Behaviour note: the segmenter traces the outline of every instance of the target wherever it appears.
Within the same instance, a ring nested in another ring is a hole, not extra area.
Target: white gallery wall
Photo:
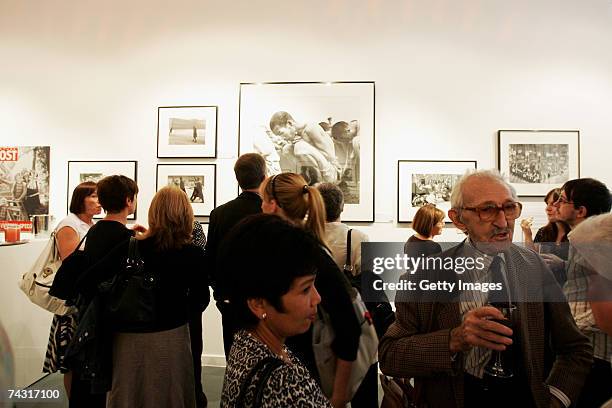
[[[410,234],[409,225],[396,225],[397,160],[477,160],[479,169],[495,167],[498,129],[580,129],[581,176],[595,177],[612,186],[611,142],[612,130],[612,0],[459,0],[329,0],[291,1],[271,0],[195,1],[66,1],[0,0],[0,145],[51,145],[51,213],[61,218],[66,212],[67,160],[138,160],[139,222],[146,223],[146,210],[155,190],[155,172],[157,163],[217,163],[217,205],[236,196],[232,167],[237,156],[239,83],[275,81],[376,81],[375,224],[359,226],[375,240],[405,240]],[[218,105],[218,160],[156,159],[157,106]],[[222,353],[220,327],[215,308],[208,308],[205,324],[205,352],[212,360]],[[461,237],[450,227],[443,236],[450,240]]]

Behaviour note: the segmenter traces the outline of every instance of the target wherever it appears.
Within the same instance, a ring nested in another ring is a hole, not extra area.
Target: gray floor
[[[68,407],[67,399],[64,391],[62,375],[57,373],[46,376],[28,388],[30,390],[60,390],[60,398],[46,401],[40,400],[33,402],[25,402],[15,404],[15,408],[59,408]],[[225,367],[212,367],[204,366],[202,374],[203,387],[209,402],[208,407],[213,408],[219,407],[220,403],[220,398]]]

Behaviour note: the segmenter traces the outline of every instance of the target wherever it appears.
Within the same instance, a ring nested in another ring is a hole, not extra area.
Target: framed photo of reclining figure
[[[397,213],[398,223],[412,222],[414,216],[420,207],[426,204],[433,204],[447,214],[450,208],[450,198],[452,190],[461,176],[469,170],[474,170],[478,167],[476,161],[409,160],[398,160],[398,192]],[[452,222],[446,214],[445,222]]]
[[[527,196],[544,197],[551,189],[561,187],[566,181],[580,177],[579,130],[498,130],[498,167],[501,173],[505,175],[520,196]]]
[[[337,184],[343,192],[345,203],[342,221],[374,222],[374,137],[375,82],[275,82],[271,83],[240,83],[239,133],[239,155],[248,152],[259,152],[266,160],[269,175],[287,172],[301,174],[310,186],[320,182],[329,182]]]
[[[199,217],[209,217],[211,212],[216,206],[216,164],[158,164],[156,174],[156,191],[165,186],[174,186],[181,189],[186,195],[193,209],[194,216]]]
[[[216,140],[217,136],[217,106],[169,106],[158,108],[157,147],[157,158],[216,158],[217,152]]]

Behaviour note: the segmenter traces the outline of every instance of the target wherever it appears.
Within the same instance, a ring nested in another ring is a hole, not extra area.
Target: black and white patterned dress
[[[291,364],[284,363],[272,372],[264,389],[261,408],[281,407],[332,407],[329,401],[304,365],[287,348],[287,351]],[[221,399],[221,408],[236,408],[236,401],[239,395],[242,383],[246,378],[252,368],[261,360],[267,357],[278,357],[264,344],[246,331],[242,330],[235,334],[226,369]],[[245,408],[252,406],[255,389],[259,375],[257,373],[251,381],[252,385],[247,388],[245,400]]]

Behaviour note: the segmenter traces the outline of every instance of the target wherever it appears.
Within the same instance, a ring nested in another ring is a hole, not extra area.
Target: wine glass
[[[514,375],[511,365],[507,357],[511,355],[510,351],[512,346],[506,346],[506,351],[492,351],[492,356],[484,370],[485,375],[501,379],[505,379],[512,378]],[[510,303],[490,303],[490,306],[497,308],[506,319],[490,319],[512,329],[513,316],[516,312],[516,306]]]

